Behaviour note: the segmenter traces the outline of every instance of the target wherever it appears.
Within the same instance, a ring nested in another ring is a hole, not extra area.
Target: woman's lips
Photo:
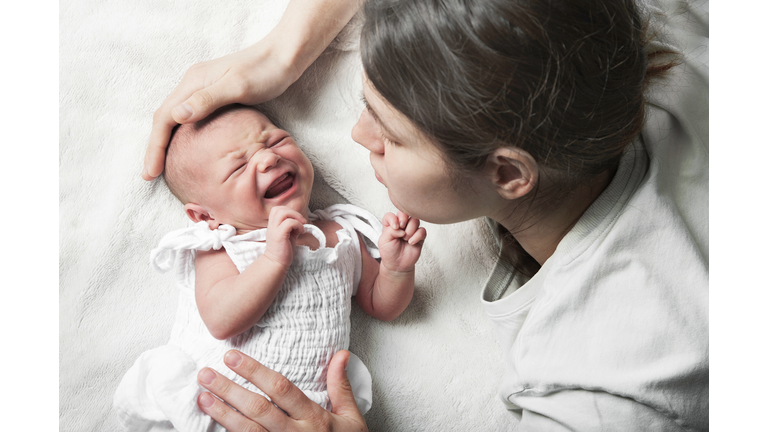
[[[375,170],[374,172],[375,176],[378,181],[383,184],[384,184],[384,181],[383,180]]]
[[[287,191],[291,189],[294,183],[294,175],[290,173],[285,173],[276,179],[269,187],[265,192],[264,198],[269,199],[276,198]]]

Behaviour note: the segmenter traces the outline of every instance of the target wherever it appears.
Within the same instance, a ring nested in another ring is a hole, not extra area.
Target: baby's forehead
[[[239,135],[243,133],[260,134],[273,124],[262,114],[257,111],[250,109],[240,109],[235,111],[227,113],[209,124],[205,125],[201,130],[202,133],[211,137],[221,137]]]
[[[264,142],[268,137],[268,131],[274,127],[268,119],[259,113],[248,110],[241,110],[218,120],[215,124],[211,124],[200,130],[197,137],[196,152],[208,160],[200,161],[203,163],[225,158],[230,159],[238,159],[253,143]]]
[[[193,162],[197,165],[206,163],[237,151],[238,148],[250,143],[263,140],[266,131],[275,127],[265,115],[249,107],[240,107],[217,113],[197,123],[180,125],[175,134],[188,157],[184,159],[188,162]]]

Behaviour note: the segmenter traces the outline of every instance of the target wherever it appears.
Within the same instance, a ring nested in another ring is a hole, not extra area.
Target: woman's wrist
[[[265,58],[272,58],[274,62],[273,65],[279,68],[279,74],[287,81],[291,84],[298,80],[306,69],[313,61],[307,61],[307,55],[303,53],[308,48],[302,44],[298,37],[281,38],[278,31],[279,27],[277,27],[265,37],[265,38],[248,48],[253,51],[253,55]]]
[[[359,8],[359,0],[292,0],[281,19],[276,26],[262,41],[271,54],[280,59],[291,82],[295,82],[312,63],[319,57]]]

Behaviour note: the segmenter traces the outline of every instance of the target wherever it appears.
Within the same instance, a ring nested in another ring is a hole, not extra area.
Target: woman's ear
[[[208,224],[210,229],[213,230],[217,228],[219,224],[215,220],[206,208],[200,205],[193,203],[186,203],[184,207],[185,212],[190,219],[195,223],[202,221],[206,221]]]
[[[531,155],[527,152],[521,149],[514,147],[499,147],[489,155],[486,168],[490,174],[493,185],[501,196],[506,199],[511,200],[520,198],[529,193],[534,187],[538,181],[538,165]]]

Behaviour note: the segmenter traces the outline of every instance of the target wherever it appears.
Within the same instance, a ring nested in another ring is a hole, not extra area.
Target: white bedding
[[[61,431],[113,431],[118,429],[110,404],[118,381],[141,352],[167,343],[178,298],[170,274],[157,274],[149,263],[149,252],[164,234],[187,223],[179,205],[160,180],[149,183],[139,178],[153,113],[192,64],[240,50],[259,40],[277,23],[289,0],[180,0],[152,1],[63,0],[60,6],[59,301],[59,422]],[[514,429],[515,421],[495,395],[502,373],[502,355],[480,303],[480,290],[494,262],[493,242],[482,220],[447,226],[425,224],[429,234],[417,269],[415,299],[401,317],[389,324],[373,320],[354,305],[352,313],[351,349],[366,363],[373,377],[373,406],[366,416],[370,431],[497,431]],[[375,180],[366,150],[352,141],[349,133],[361,110],[361,69],[352,25],[286,94],[266,105],[274,120],[292,133],[314,164],[317,176],[311,207],[316,208],[347,201],[380,216],[393,209],[384,187]],[[664,0],[681,30],[694,28],[698,20],[689,20],[685,0]],[[683,47],[698,49],[698,42],[681,36]],[[708,15],[708,2],[700,1],[699,12]],[[695,55],[708,56],[708,48],[702,47]]]
[[[234,52],[259,40],[278,22],[288,0],[154,1],[64,0],[60,5],[60,431],[117,431],[111,407],[112,396],[122,375],[141,352],[166,343],[170,333],[177,296],[170,274],[156,274],[149,262],[149,252],[166,232],[186,224],[181,208],[160,180],[148,184],[139,178],[153,113],[191,64]],[[495,394],[502,371],[501,353],[479,302],[480,290],[493,261],[490,236],[481,220],[450,226],[427,225],[428,237],[418,269],[414,301],[402,316],[389,324],[377,321],[353,308],[351,349],[369,366],[374,382],[374,404],[366,418],[371,431],[508,430],[515,424]],[[384,187],[375,180],[366,151],[350,139],[350,131],[362,108],[359,60],[354,32],[343,36],[286,94],[268,105],[275,119],[291,132],[315,165],[317,176],[312,208],[345,201],[363,207],[379,216],[393,209]]]

